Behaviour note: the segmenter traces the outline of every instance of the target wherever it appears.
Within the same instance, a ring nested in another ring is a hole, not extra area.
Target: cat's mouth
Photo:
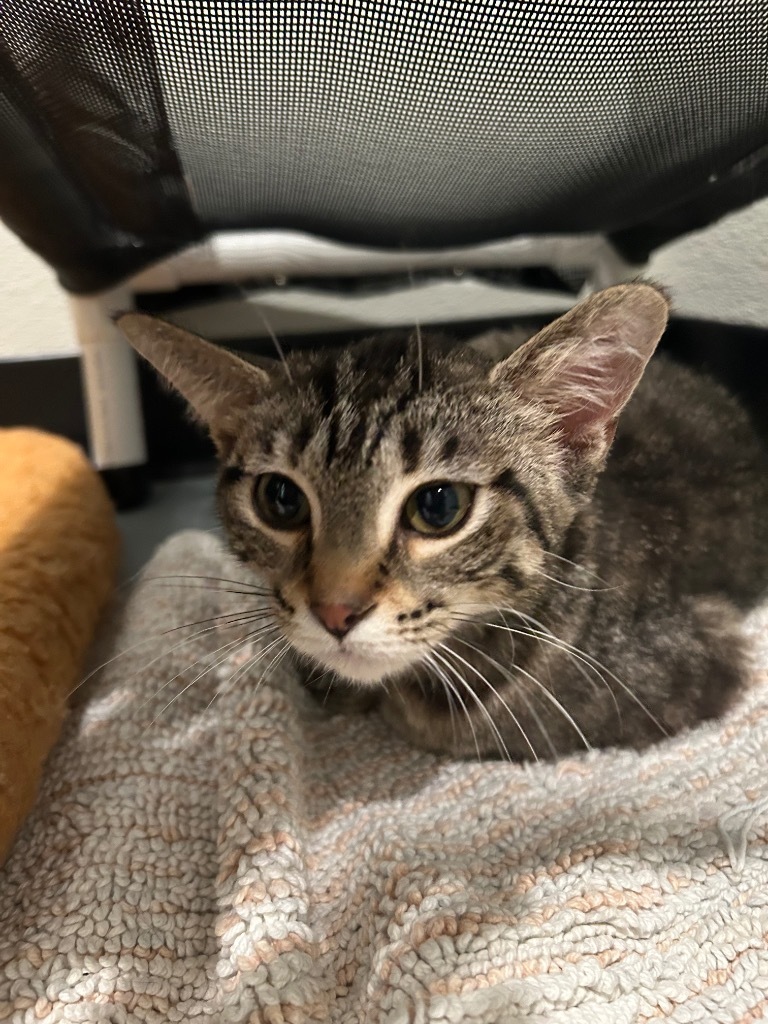
[[[420,654],[411,650],[399,650],[390,645],[356,641],[348,639],[328,644],[309,641],[303,637],[290,640],[297,651],[323,668],[350,682],[361,684],[375,685],[400,674],[413,666],[420,659]]]

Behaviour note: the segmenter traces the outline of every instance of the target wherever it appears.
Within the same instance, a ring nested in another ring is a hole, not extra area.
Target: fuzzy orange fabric
[[[101,481],[81,450],[69,441],[31,429],[0,429],[0,864],[5,856],[19,826],[35,800],[43,763],[58,735],[68,696],[76,683],[100,613],[115,583],[120,538],[113,507]]]

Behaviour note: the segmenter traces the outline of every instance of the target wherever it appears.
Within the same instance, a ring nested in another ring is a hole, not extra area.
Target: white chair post
[[[128,507],[141,501],[146,490],[145,467],[147,456],[137,370],[134,353],[111,318],[114,314],[134,307],[132,293],[124,286],[88,296],[70,296],[71,309],[81,350],[81,363],[90,451],[91,458],[104,477],[118,505]]]

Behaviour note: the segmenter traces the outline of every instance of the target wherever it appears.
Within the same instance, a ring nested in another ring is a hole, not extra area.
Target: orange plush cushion
[[[0,429],[0,863],[5,856],[16,832],[35,799],[43,763],[59,732],[68,695],[76,684],[100,613],[114,585],[120,540],[114,511],[101,480],[79,448],[68,441],[30,429]]]

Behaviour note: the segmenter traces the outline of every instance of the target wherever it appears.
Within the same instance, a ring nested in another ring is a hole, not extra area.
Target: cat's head
[[[615,287],[591,296],[496,365],[469,347],[429,336],[374,337],[344,349],[295,353],[284,364],[255,365],[161,321],[137,313],[124,314],[118,322],[132,343],[184,397],[209,430],[221,456],[220,509],[234,552],[270,582],[276,621],[296,650],[346,679],[373,684],[418,664],[466,621],[486,618],[504,608],[531,609],[547,584],[545,554],[561,552],[575,518],[588,502],[612,439],[618,415],[634,390],[666,324],[667,301],[654,287],[638,284]]]

